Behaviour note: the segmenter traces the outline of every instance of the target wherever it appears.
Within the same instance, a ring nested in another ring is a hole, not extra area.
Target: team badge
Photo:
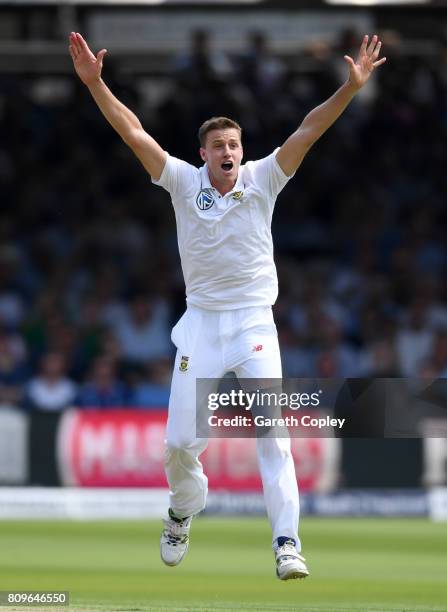
[[[237,191],[232,194],[232,198],[236,200],[240,200],[242,197],[244,192],[242,191]]]
[[[196,204],[200,210],[208,210],[213,206],[214,202],[214,197],[210,188],[205,188],[200,191],[196,199]]]
[[[187,371],[188,367],[189,357],[187,356],[182,356],[180,361],[179,370],[183,372]]]

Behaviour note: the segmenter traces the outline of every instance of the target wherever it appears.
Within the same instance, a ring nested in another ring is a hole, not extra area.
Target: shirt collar
[[[217,191],[211,184],[210,182],[207,164],[205,163],[200,169],[201,189],[211,189]],[[244,170],[244,166],[240,165],[238,175],[235,185],[231,191],[225,195],[230,195],[236,192],[240,191],[244,191],[245,187],[243,179]]]

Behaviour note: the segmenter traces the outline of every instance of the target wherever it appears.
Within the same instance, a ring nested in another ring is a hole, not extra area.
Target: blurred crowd
[[[83,85],[76,78],[0,75],[0,383],[0,404],[18,404],[28,409],[59,410],[69,406],[167,406],[174,349],[169,331],[184,310],[184,288],[177,250],[174,215],[167,194],[157,187],[100,114]],[[444,143],[447,139],[447,44],[440,41],[435,55],[408,55],[396,33],[382,34],[387,62],[341,118],[315,146],[277,201],[273,228],[281,292],[275,309],[285,377],[447,376],[447,217]],[[154,81],[155,97],[146,83],[115,70],[112,54],[105,59],[104,78],[116,95],[137,113],[146,129],[173,155],[199,165],[197,129],[207,117],[223,114],[237,119],[242,126],[246,160],[264,157],[283,142],[311,109],[333,93],[347,75],[343,54],[355,55],[362,34],[346,30],[333,45],[318,40],[286,59],[274,55],[264,34],[253,33],[243,54],[227,55],[214,50],[207,32],[195,32],[190,49],[172,60],[171,73],[163,80],[164,88]]]

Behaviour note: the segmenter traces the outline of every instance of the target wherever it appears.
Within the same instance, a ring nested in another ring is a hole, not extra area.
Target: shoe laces
[[[283,561],[291,559],[298,559],[304,562],[305,558],[303,557],[297,552],[295,543],[291,540],[287,540],[284,544],[276,549],[276,557],[277,561]]]
[[[171,546],[175,546],[187,543],[189,538],[189,529],[191,520],[190,518],[183,520],[179,522],[170,518],[168,519],[163,519],[164,526],[163,535],[166,542]]]

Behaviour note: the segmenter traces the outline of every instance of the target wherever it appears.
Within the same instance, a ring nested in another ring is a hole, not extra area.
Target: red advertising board
[[[61,418],[57,440],[58,463],[62,484],[67,485],[89,487],[167,487],[163,466],[165,425],[167,414],[165,410],[138,411],[129,409],[125,410],[108,410],[68,411]],[[256,455],[256,438],[212,438],[201,458],[211,489],[223,489],[233,491],[259,491],[261,487]],[[328,489],[336,482],[339,454],[339,440],[326,438],[291,438],[291,444],[301,491]]]

